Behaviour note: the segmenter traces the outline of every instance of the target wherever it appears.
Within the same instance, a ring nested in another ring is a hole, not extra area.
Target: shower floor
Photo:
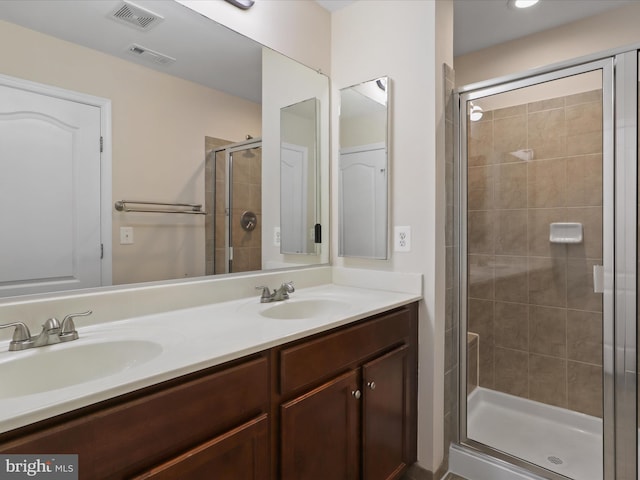
[[[483,388],[476,388],[469,397],[467,412],[468,423],[467,428],[468,438],[568,477],[581,480],[602,480],[602,421],[598,418]]]

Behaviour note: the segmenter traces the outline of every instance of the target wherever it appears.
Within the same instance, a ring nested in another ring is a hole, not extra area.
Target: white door
[[[339,177],[340,188],[339,211],[340,232],[339,236],[340,246],[339,250],[341,255],[382,259],[387,257],[387,187],[386,150],[383,146],[359,146],[356,150],[341,150]]]
[[[281,253],[309,253],[307,247],[307,173],[308,151],[306,147],[283,143],[281,147],[281,201],[280,206]]]
[[[100,108],[0,84],[0,219],[0,296],[6,296],[81,288],[101,285]]]

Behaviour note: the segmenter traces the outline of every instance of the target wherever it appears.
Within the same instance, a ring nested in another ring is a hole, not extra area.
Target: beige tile
[[[545,307],[537,306],[529,306],[529,313],[530,337],[530,352],[544,355],[565,358],[567,349],[567,332],[566,309],[562,308]]]
[[[528,396],[528,389],[527,374],[529,366],[529,354],[526,352],[495,347],[495,389],[502,392],[527,398]]]
[[[215,182],[215,209],[216,213],[220,214],[220,213],[224,214],[225,210],[225,196],[226,188],[224,182]]]
[[[527,165],[524,163],[508,163],[510,164],[496,165],[494,168],[494,187],[495,209],[512,209],[527,208],[527,203],[526,187],[527,181]]]
[[[567,209],[567,222],[577,222],[583,224],[583,242],[579,244],[572,244],[568,245],[568,256],[576,258],[602,258],[603,254],[603,250],[602,237],[603,233],[602,216],[602,207],[586,207],[582,208],[576,207]]]
[[[528,266],[527,257],[501,256],[495,257],[495,296],[496,300],[511,302],[527,303],[529,300],[528,275]]]
[[[518,105],[514,106],[497,109],[493,111],[494,115],[494,119],[500,119],[508,117],[521,116],[526,115],[527,111],[526,109],[526,105]]]
[[[598,153],[602,153],[602,111],[601,104],[597,103],[587,103],[571,106],[566,108],[567,129],[567,155],[574,155]]]
[[[468,165],[473,166],[488,165],[493,163],[493,122],[487,121],[481,122],[470,122],[468,133]]]
[[[468,332],[479,334],[479,344],[493,345],[494,341],[494,302],[486,300],[468,299]]]
[[[469,297],[483,299],[494,299],[495,291],[495,280],[494,282],[495,269],[494,264],[495,260],[493,255],[468,255],[468,270],[469,274],[468,287],[468,293]]]
[[[529,208],[562,207],[566,205],[567,188],[566,161],[563,157],[559,159],[531,161],[527,163],[527,200]]]
[[[602,102],[602,90],[600,89],[589,91],[567,96],[565,98],[565,102],[566,106],[570,106],[579,104],[583,103]]]
[[[572,310],[567,310],[567,355],[568,359],[598,365],[602,365],[603,344],[602,339],[602,314],[597,312],[588,312]]]
[[[567,137],[567,156],[571,156],[601,153],[603,149],[602,144],[602,132],[595,132],[593,133],[577,134]]]
[[[510,153],[527,147],[527,124],[525,115],[520,116],[504,118],[494,120],[494,149],[497,163],[512,163],[519,160]]]
[[[495,213],[495,227],[496,231],[495,242],[495,253],[501,255],[527,255],[527,212],[525,208],[520,210],[497,210]]]
[[[566,360],[558,358],[531,354],[529,357],[529,398],[533,400],[556,406],[567,407],[567,373]]]
[[[602,132],[602,107],[600,103],[596,102],[572,105],[566,108],[567,131],[567,135],[572,135],[598,132]]]
[[[454,359],[452,353],[452,348],[445,348],[445,355],[444,368],[445,372],[449,370],[453,367],[454,363]],[[445,345],[448,345],[450,347],[453,341],[453,329],[449,329],[445,331]]]
[[[557,257],[565,257],[567,253],[567,249],[566,245],[553,243],[549,241],[550,223],[562,222],[566,221],[566,208],[553,208],[551,209],[528,209],[528,253],[532,256]]]
[[[563,108],[565,104],[564,97],[558,97],[556,98],[549,99],[528,103],[527,108],[528,112],[531,113],[546,110],[554,109]]]
[[[602,206],[602,154],[594,154],[592,155],[584,155],[567,158],[567,206]]]
[[[494,229],[494,213],[490,211],[472,211],[468,213],[468,249],[469,253],[473,253],[494,254],[494,240],[495,236]]]
[[[593,293],[593,265],[602,265],[601,260],[587,260],[583,259],[569,258],[567,262],[567,306],[571,309],[598,312],[602,312],[602,293]]]
[[[528,115],[528,148],[534,149],[534,158],[537,160],[551,158],[564,157],[566,154],[566,134],[564,108],[532,113]]]
[[[520,350],[527,350],[529,347],[529,329],[528,308],[526,304],[496,302],[495,307],[494,330],[494,342],[496,347],[501,347]]]
[[[529,300],[531,304],[544,306],[565,307],[567,296],[567,261],[562,258],[531,257],[529,260]]]
[[[468,168],[468,190],[467,192],[468,198],[467,202],[469,210],[487,210],[493,208],[494,189],[493,166],[482,166],[478,167],[472,167]]]
[[[568,405],[570,409],[580,412],[598,417],[602,417],[602,367],[569,361],[567,366],[568,374]]]
[[[445,164],[445,191],[446,205],[448,206],[454,204],[454,168],[453,163],[447,161]]]

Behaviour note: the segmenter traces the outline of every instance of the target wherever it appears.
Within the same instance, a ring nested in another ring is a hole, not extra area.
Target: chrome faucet
[[[91,315],[93,311],[89,311],[81,313],[66,315],[61,323],[55,318],[49,318],[43,325],[40,334],[36,336],[31,336],[29,329],[23,322],[16,322],[4,325],[0,325],[0,328],[16,327],[15,328],[12,340],[9,344],[9,351],[16,351],[45,346],[63,342],[75,340],[79,337],[72,319],[78,317]]]
[[[282,283],[280,287],[275,289],[272,294],[267,286],[259,286],[255,289],[261,289],[262,293],[260,299],[260,303],[268,303],[276,301],[281,301],[289,299],[289,294],[295,291],[292,280],[288,282]]]

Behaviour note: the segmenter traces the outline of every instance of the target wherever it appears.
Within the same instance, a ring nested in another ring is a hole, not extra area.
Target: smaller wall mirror
[[[281,131],[280,178],[280,233],[282,254],[317,254],[317,249],[315,225],[319,222],[319,216],[317,199],[318,183],[318,173],[319,99],[312,98],[280,109]]]
[[[389,124],[388,119],[390,91],[390,81],[388,77],[382,77],[340,90],[340,147],[339,172],[339,256],[384,259],[388,258],[388,179],[389,163],[388,154]]]

